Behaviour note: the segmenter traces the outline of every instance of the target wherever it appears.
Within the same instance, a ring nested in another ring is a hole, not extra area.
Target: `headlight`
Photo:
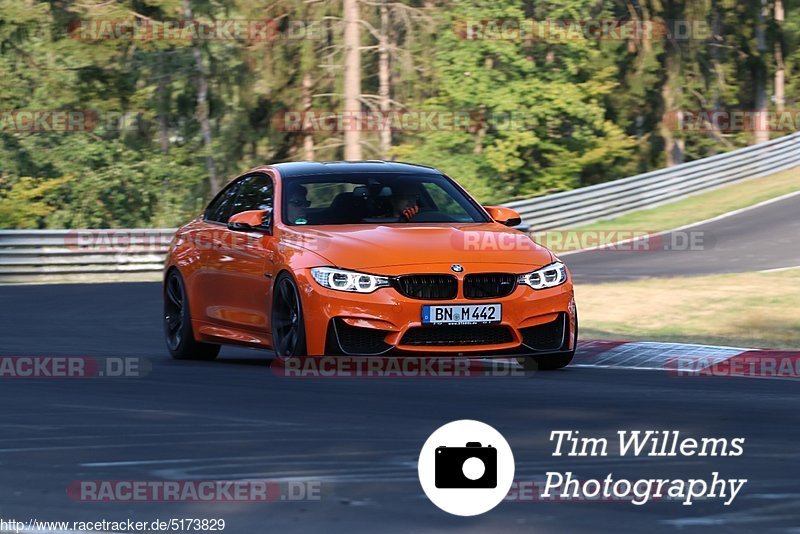
[[[542,289],[554,287],[565,283],[567,279],[567,274],[565,265],[561,262],[556,262],[529,273],[518,275],[518,283],[528,285],[534,289]]]
[[[322,286],[331,289],[342,291],[364,293],[370,293],[381,287],[386,287],[390,285],[388,277],[373,275],[351,271],[326,267],[311,268],[312,277]]]

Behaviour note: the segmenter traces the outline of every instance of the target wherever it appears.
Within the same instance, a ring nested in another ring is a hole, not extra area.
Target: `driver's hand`
[[[409,220],[420,211],[420,210],[419,206],[415,205],[413,206],[402,210],[402,214],[403,218],[407,221],[411,221]]]

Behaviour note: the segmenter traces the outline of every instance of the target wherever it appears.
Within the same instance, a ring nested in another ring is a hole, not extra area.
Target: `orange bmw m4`
[[[177,359],[214,359],[224,343],[272,349],[280,356],[397,356],[516,357],[526,368],[557,369],[569,364],[576,349],[578,324],[571,277],[565,265],[552,253],[512,227],[521,223],[518,213],[503,207],[482,207],[452,179],[431,167],[372,160],[368,162],[297,162],[258,167],[229,182],[201,214],[176,232],[164,268],[164,323],[168,350]]]

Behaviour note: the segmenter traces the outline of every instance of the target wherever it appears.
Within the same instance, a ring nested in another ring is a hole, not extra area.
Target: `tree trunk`
[[[715,45],[708,48],[712,66],[711,71],[715,79],[711,81],[712,91],[712,110],[717,111],[721,106],[721,90],[725,85],[724,70],[719,58],[719,49]],[[720,8],[717,2],[712,3],[711,24],[712,39],[716,42],[723,42]]]
[[[169,75],[161,69],[157,85],[158,113],[159,137],[160,150],[162,154],[168,154],[170,146],[169,139],[167,116],[169,112],[169,102],[166,88],[169,82]]]
[[[346,114],[352,114],[351,120],[347,120],[344,135],[344,159],[350,161],[362,159],[359,128],[357,124],[361,108],[360,102],[361,90],[360,37],[360,29],[358,0],[344,0],[343,10],[344,15],[344,110]]]
[[[193,43],[192,50],[197,72],[197,117],[200,124],[206,156],[206,165],[209,178],[209,185],[212,197],[218,191],[220,187],[216,172],[215,163],[211,152],[212,148],[212,133],[209,115],[208,92],[208,85],[205,68],[203,63],[201,51],[198,45]],[[185,22],[190,25],[193,24],[193,13],[190,0],[183,0],[183,6]]]
[[[680,65],[679,52],[673,49],[678,45],[667,43],[668,48],[665,61],[667,77],[662,88],[662,99],[664,107],[664,113],[661,123],[661,130],[664,141],[667,167],[673,166],[684,162],[684,139],[676,137],[673,129],[674,125],[680,123],[677,119],[677,114],[680,110],[678,105],[680,92]]]
[[[388,33],[390,30],[389,11],[385,1],[386,0],[382,0],[380,7],[380,27],[379,56],[378,60],[379,64],[378,74],[379,80],[379,107],[382,114],[382,120],[385,120],[390,110],[390,70],[389,37]],[[380,150],[382,159],[387,159],[392,143],[392,131],[388,128],[380,129]]]
[[[306,72],[302,78],[302,97],[304,114],[311,112],[312,102],[312,81],[310,73]],[[303,152],[305,160],[312,161],[315,159],[313,131],[306,131],[303,136]]]
[[[761,6],[758,12],[755,35],[756,35],[758,55],[755,59],[753,75],[754,79],[754,104],[756,115],[756,121],[754,137],[753,139],[755,144],[761,143],[769,140],[769,132],[767,124],[767,110],[768,106],[767,99],[766,77],[767,79],[766,58],[767,47],[765,26],[766,22],[767,0],[761,0]]]
[[[783,43],[784,37],[783,33],[784,9],[782,0],[775,0],[774,9],[774,18],[776,25],[776,36],[774,48],[774,53],[776,68],[774,79],[774,89],[776,109],[778,113],[783,113],[785,105],[785,69],[783,57]]]

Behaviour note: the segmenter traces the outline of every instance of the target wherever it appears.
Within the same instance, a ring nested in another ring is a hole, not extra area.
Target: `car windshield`
[[[431,174],[356,174],[332,174],[289,177],[284,180],[282,210],[284,223],[290,225],[384,224],[423,223],[453,223],[486,222],[490,221],[474,201],[466,195],[446,176]]]

